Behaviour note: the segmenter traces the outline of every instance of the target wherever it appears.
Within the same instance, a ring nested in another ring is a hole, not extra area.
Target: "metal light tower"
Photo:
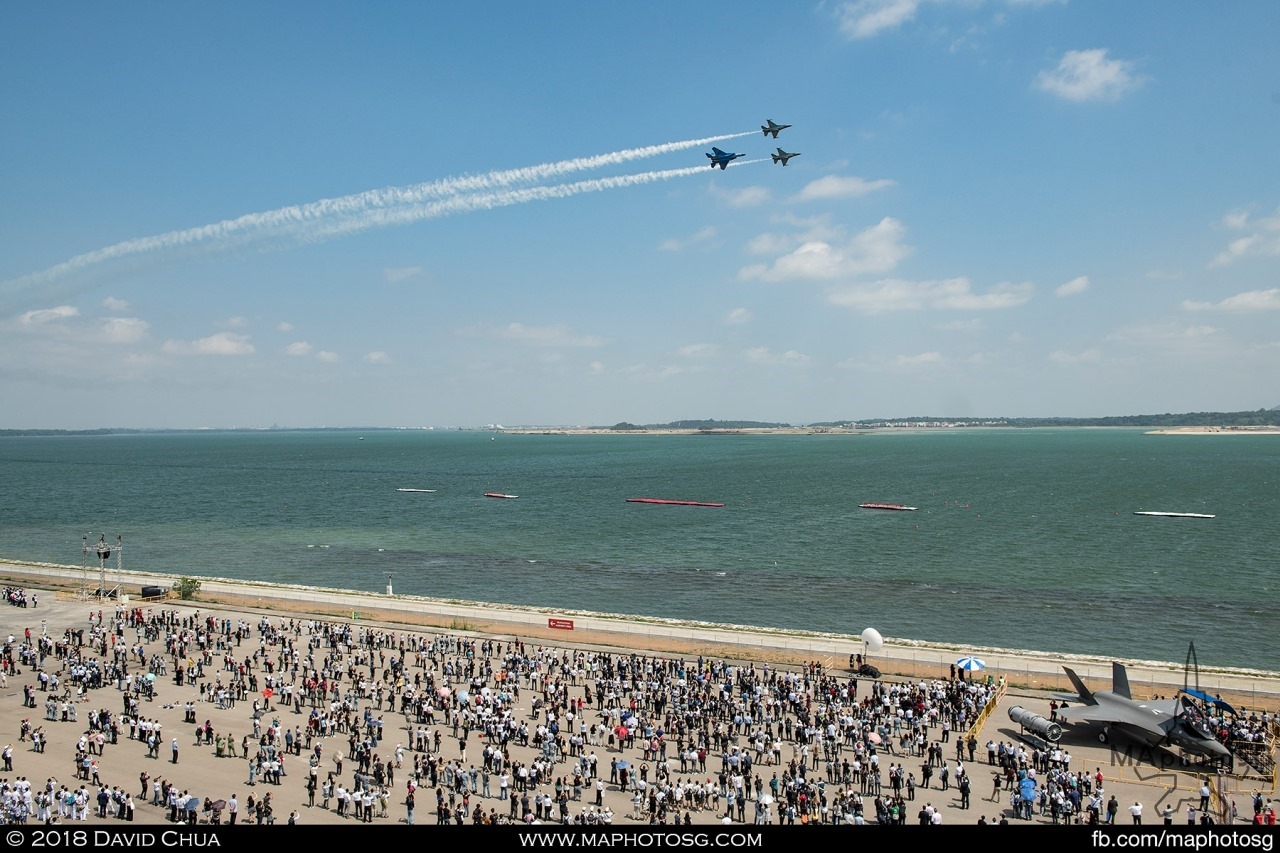
[[[88,598],[88,587],[87,574],[88,557],[91,551],[99,562],[99,586],[97,592],[98,600],[118,593],[121,581],[123,543],[122,536],[117,536],[117,543],[113,546],[107,543],[104,534],[100,535],[98,542],[90,546],[88,533],[84,535],[82,541],[82,598]],[[114,553],[116,560],[116,584],[110,591],[107,587],[107,567]]]

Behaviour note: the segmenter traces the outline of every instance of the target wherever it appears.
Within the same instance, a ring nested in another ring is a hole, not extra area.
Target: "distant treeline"
[[[101,428],[92,430],[68,430],[46,429],[0,429],[0,437],[27,436],[56,436],[89,435],[108,435],[133,431]]]
[[[153,429],[135,428],[117,428],[102,428],[86,430],[38,429],[0,429],[0,437],[77,436],[128,435],[161,434],[212,433],[241,433],[275,431],[300,431],[351,432],[382,429],[378,427],[336,427],[285,429],[273,427],[268,430],[252,428]]]
[[[792,424],[750,421],[720,421],[713,419],[707,420],[684,420],[671,422],[663,424],[653,424],[637,425],[626,422],[622,422],[606,428],[617,431],[640,430],[713,430],[744,429],[789,428]]]
[[[1209,412],[1132,415],[1091,418],[1032,418],[990,417],[986,418],[930,416],[832,421],[799,425],[805,427],[845,428],[928,425],[955,425],[1023,427],[1070,426],[1171,428],[1176,427],[1252,427],[1280,425],[1280,406],[1270,409],[1242,412]],[[701,419],[639,425],[622,421],[610,427],[591,427],[595,429],[620,431],[665,430],[698,430],[785,429],[797,426],[789,423],[734,420]],[[0,437],[41,436],[85,436],[193,432],[197,430],[117,428],[99,428],[89,430],[32,429],[0,429]],[[346,431],[383,429],[379,427],[330,427],[326,428],[299,428],[291,431]],[[262,432],[256,429],[205,429],[198,432]]]
[[[969,418],[928,416],[903,418],[865,419],[830,422],[811,426],[854,426],[927,424],[961,424],[1017,427],[1074,426],[1113,427],[1146,427],[1163,428],[1224,426],[1235,427],[1275,425],[1280,422],[1280,407],[1244,412],[1209,412],[1130,415],[1092,418]]]
[[[1055,418],[1022,418],[1008,419],[1011,426],[1051,426],[1055,425],[1074,426],[1194,427],[1223,426],[1266,426],[1276,424],[1280,419],[1274,410],[1263,409],[1252,412],[1217,413],[1212,412],[1173,414],[1162,414],[1119,416],[1087,419]]]

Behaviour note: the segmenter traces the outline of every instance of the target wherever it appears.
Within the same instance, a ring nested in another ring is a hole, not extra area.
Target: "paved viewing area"
[[[974,680],[952,679],[953,650],[888,648],[878,658],[884,678],[851,680],[845,668],[851,647],[825,639],[691,627],[674,628],[572,614],[572,630],[549,628],[546,613],[453,604],[431,615],[445,626],[395,621],[397,598],[203,580],[200,594],[233,601],[82,600],[79,588],[42,584],[38,567],[8,565],[19,603],[1,607],[13,665],[0,680],[0,725],[8,735],[2,775],[12,811],[30,789],[30,821],[39,822],[42,807],[57,820],[169,822],[175,818],[242,823],[406,823],[413,787],[413,823],[549,819],[612,825],[877,821],[968,823],[1066,821],[1054,799],[1035,797],[1028,812],[1018,799],[1025,774],[1070,802],[1086,821],[1095,796],[1102,821],[1113,798],[1118,822],[1129,823],[1135,803],[1148,822],[1216,819],[1243,825],[1275,798],[1274,781],[1183,767],[1167,753],[1066,735],[1057,747],[1033,753],[1007,715],[1014,704],[1049,716],[1048,693],[1018,684],[1040,664],[1006,670],[991,659]],[[1221,689],[1258,700],[1246,707],[1275,712],[1275,679],[1224,674]],[[798,665],[771,664],[763,650],[802,652]],[[131,575],[124,593],[152,583],[168,588],[174,579]],[[968,741],[959,736],[993,696],[988,714]],[[1075,667],[1087,678],[1110,677],[1100,664]],[[659,636],[687,644],[679,654],[653,642]],[[1163,675],[1131,675],[1136,692]],[[55,796],[44,806],[38,795],[51,786]],[[703,654],[714,646],[734,653]]]

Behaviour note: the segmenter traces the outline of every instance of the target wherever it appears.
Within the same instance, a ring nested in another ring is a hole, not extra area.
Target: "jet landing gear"
[[[1098,738],[1099,742],[1105,744],[1109,742],[1109,728],[1104,727],[1098,734]]]

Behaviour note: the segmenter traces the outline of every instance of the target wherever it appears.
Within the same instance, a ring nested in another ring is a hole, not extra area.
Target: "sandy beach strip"
[[[1280,435],[1280,426],[1206,426],[1204,427],[1181,427],[1150,430],[1145,433],[1151,435]]]

